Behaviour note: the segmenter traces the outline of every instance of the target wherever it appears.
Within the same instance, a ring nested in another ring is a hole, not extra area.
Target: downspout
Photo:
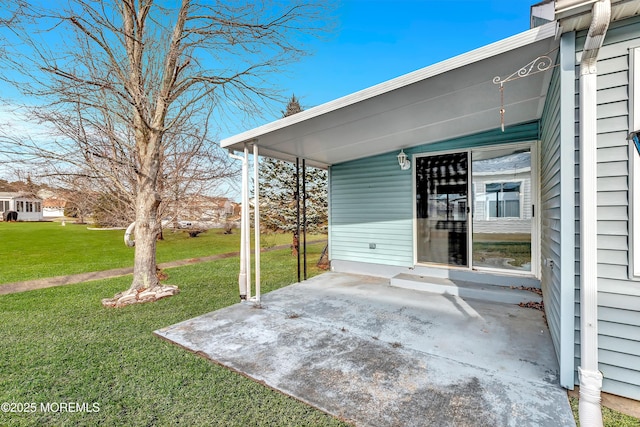
[[[585,42],[580,64],[580,192],[581,196],[580,215],[581,256],[580,261],[580,332],[581,364],[578,368],[580,385],[579,416],[581,425],[585,427],[602,427],[601,398],[602,374],[598,369],[597,265],[597,101],[596,97],[597,87],[597,63],[599,50],[602,46],[611,18],[611,0],[599,0],[593,4],[592,19]]]

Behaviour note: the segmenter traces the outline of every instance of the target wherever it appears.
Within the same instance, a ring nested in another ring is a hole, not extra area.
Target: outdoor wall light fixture
[[[397,157],[399,165],[401,169],[402,170],[406,170],[410,169],[411,165],[411,163],[408,159],[406,154],[405,154],[403,150],[401,150]]]
[[[634,144],[637,152],[640,154],[640,130],[638,130],[630,133],[627,138],[628,140],[633,141]]]

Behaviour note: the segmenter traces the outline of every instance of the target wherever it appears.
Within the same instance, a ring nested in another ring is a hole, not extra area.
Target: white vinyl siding
[[[640,45],[640,19],[633,18],[612,24],[600,53],[598,65],[597,123],[598,139],[597,192],[598,208],[597,241],[598,247],[598,286],[599,368],[604,376],[603,391],[640,400],[640,359],[637,351],[640,347],[640,282],[629,280],[630,270],[634,267],[629,262],[630,224],[628,214],[630,195],[629,181],[630,175],[629,142],[627,138],[629,131],[629,50]],[[575,328],[575,367],[580,365],[579,280],[579,237],[576,233],[575,250],[576,255]],[[576,230],[579,230],[579,207],[580,199],[578,178],[575,183],[576,217]],[[576,39],[576,71],[585,35],[581,32]],[[576,144],[576,177],[578,172],[579,144]],[[575,128],[580,128],[577,118],[579,113],[576,108]],[[575,88],[580,74],[576,72]]]
[[[491,232],[498,228],[506,233],[531,233],[532,203],[531,197],[532,193],[530,171],[517,175],[512,175],[515,179],[500,182],[496,176],[490,176],[484,177],[474,174],[476,205],[476,210],[474,214],[474,232],[479,233]],[[498,194],[498,203],[505,203],[504,209],[500,209],[496,213],[496,192],[487,192],[487,187],[496,184],[516,184],[520,186],[518,192]],[[516,201],[512,198],[515,194],[519,195]],[[510,202],[508,196],[512,196]],[[512,203],[510,207],[507,203]]]
[[[333,260],[351,261],[409,267],[413,266],[413,237],[412,214],[413,210],[411,178],[411,171],[401,171],[396,158],[397,153],[391,153],[333,166],[330,170],[331,218],[331,256]]]
[[[572,389],[574,384],[574,292],[575,268],[574,264],[575,252],[575,218],[574,187],[575,173],[574,156],[575,134],[574,117],[576,100],[571,90],[574,84],[575,42],[574,33],[562,35],[558,67],[554,69],[541,121],[540,175],[541,233],[541,284],[545,305],[545,312],[550,332],[560,367],[560,382],[562,386]]]

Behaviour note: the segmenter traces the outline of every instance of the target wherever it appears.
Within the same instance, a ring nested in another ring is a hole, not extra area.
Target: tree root
[[[179,287],[172,285],[162,285],[152,288],[136,290],[128,290],[117,294],[111,298],[106,298],[102,300],[102,306],[107,307],[116,308],[139,303],[153,302],[179,293]]]

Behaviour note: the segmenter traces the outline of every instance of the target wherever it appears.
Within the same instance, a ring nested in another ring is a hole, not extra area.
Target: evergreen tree
[[[261,160],[259,168],[260,174],[260,214],[262,227],[270,231],[296,233],[296,164],[280,160],[266,158]],[[307,233],[322,233],[327,231],[327,171],[311,167],[305,167],[306,189],[306,209]],[[293,95],[289,101],[283,115],[285,117],[298,113],[302,110],[298,99]],[[302,167],[300,166],[301,174],[299,181],[300,188],[301,216],[302,222]]]

